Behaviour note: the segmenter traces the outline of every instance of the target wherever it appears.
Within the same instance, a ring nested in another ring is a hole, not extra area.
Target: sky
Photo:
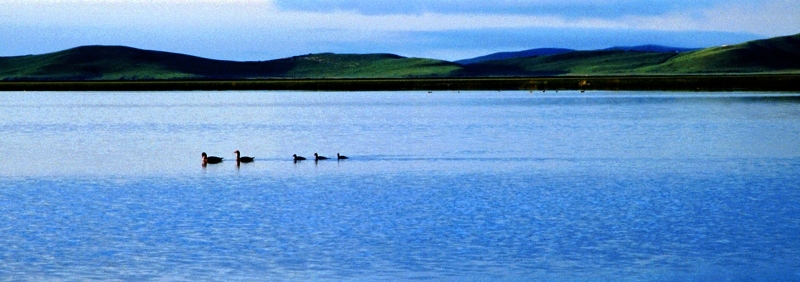
[[[678,47],[700,48],[739,43],[746,41],[800,33],[800,7],[795,0],[505,0],[479,1],[457,0],[339,0],[22,0],[0,0],[0,56],[13,56],[53,52],[84,45],[121,45],[144,49],[182,53],[214,59],[245,61],[263,61],[313,53],[391,53],[403,56],[454,60],[465,59],[497,52],[526,50],[536,48],[567,48],[583,50],[650,44]]]

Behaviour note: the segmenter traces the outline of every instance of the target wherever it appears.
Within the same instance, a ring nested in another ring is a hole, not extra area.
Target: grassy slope
[[[795,72],[800,71],[800,34],[787,36],[747,42],[741,44],[711,48],[682,54],[661,64],[639,68],[637,72],[658,73],[744,73],[767,72]]]
[[[336,54],[327,53],[295,57],[276,61],[291,61],[294,67],[285,74],[288,77],[329,78],[376,78],[389,77],[393,78],[408,77],[436,77],[449,76],[460,69],[459,65],[453,63],[431,59],[407,58],[389,54],[369,54],[365,55],[347,54]]]
[[[122,47],[85,46],[48,54],[5,58],[0,59],[0,76],[37,79],[86,79],[90,80],[135,78],[146,79],[192,78],[196,75],[175,70],[171,70],[164,62],[169,61],[174,55],[181,60],[187,60],[182,55],[154,52],[150,53],[135,49]]]
[[[457,64],[437,60],[408,58],[392,55],[377,54],[363,55],[347,55],[325,54],[302,56],[263,62],[239,62],[214,60],[179,54],[115,46],[84,46],[63,51],[41,55],[0,58],[0,80],[5,78],[39,80],[116,80],[139,79],[193,79],[197,78],[216,79],[235,79],[289,77],[321,78],[326,77],[406,77],[431,76],[446,76],[460,68]]]
[[[114,46],[85,46],[48,54],[18,57],[0,58],[0,79],[6,78],[38,80],[97,80],[164,79],[240,79],[282,76],[294,66],[290,63],[284,62],[239,62],[215,60],[180,54],[156,51],[142,50],[128,47]]]
[[[494,61],[471,65],[470,67],[479,68],[491,72],[496,75],[524,75],[528,73],[555,74],[631,74],[638,68],[662,63],[678,54],[674,53],[666,53],[623,51],[579,51],[569,53],[547,56],[543,56],[521,59]],[[505,73],[497,71],[505,69]]]
[[[800,34],[684,53],[673,53],[608,50],[594,51],[581,51],[519,59],[497,60],[463,66],[455,63],[431,59],[407,58],[389,54],[318,54],[259,62],[238,62],[214,60],[179,54],[115,46],[85,46],[48,54],[16,57],[0,57],[0,79],[25,80],[124,80],[147,79],[227,79],[282,78],[395,78],[418,77],[565,75],[666,74],[727,73],[770,73],[783,72],[800,73]]]
[[[558,75],[569,74],[581,75],[646,74],[692,74],[715,73],[800,73],[800,33],[798,35],[779,37],[748,42],[735,45],[711,48],[683,53],[676,53],[624,51],[580,51],[555,55],[518,59],[491,61],[467,66],[469,73],[475,74],[486,73],[492,75],[519,75],[542,74]]]

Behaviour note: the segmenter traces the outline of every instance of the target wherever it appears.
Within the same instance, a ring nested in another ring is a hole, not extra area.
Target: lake
[[[494,281],[800,281],[800,93],[594,92],[338,92],[0,92],[0,281],[85,280],[157,281],[216,280],[270,281],[409,280]],[[201,152],[225,158],[221,164],[201,165]],[[255,158],[255,162],[236,165],[234,150]],[[314,162],[313,153],[335,158]],[[293,162],[293,153],[310,159]],[[335,160],[337,152],[350,157],[346,160]]]

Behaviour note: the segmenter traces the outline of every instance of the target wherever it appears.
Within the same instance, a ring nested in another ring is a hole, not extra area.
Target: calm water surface
[[[800,116],[800,94],[749,93],[569,92],[553,93],[503,92],[418,92],[198,92],[0,93],[0,280],[21,281],[60,280],[389,280],[702,281],[800,281]],[[342,152],[349,160],[292,162],[292,153],[312,158],[315,152],[330,157]],[[200,152],[226,158],[222,164],[201,167]],[[236,165],[234,149],[256,158],[255,163]]]

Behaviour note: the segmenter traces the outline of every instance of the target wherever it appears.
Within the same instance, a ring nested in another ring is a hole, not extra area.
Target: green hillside
[[[748,42],[741,44],[710,48],[682,54],[661,64],[639,68],[634,71],[650,73],[748,73],[771,72],[800,72],[800,34],[791,36],[786,36]]]
[[[490,61],[466,66],[468,74],[481,74],[499,76],[509,75],[520,76],[535,74],[548,75],[575,75],[646,74],[694,74],[717,73],[800,73],[800,34],[796,35],[753,41],[735,45],[710,48],[696,51],[676,53],[661,52],[619,51],[600,50],[596,51],[578,51],[561,54],[517,59]]]
[[[618,48],[590,51],[577,51],[546,55],[463,64],[424,58],[408,58],[390,54],[312,54],[268,61],[246,62],[215,60],[180,54],[146,50],[120,46],[85,46],[47,54],[10,57],[0,57],[0,80],[15,81],[104,80],[229,80],[280,78],[400,78],[467,77],[545,76],[566,75],[622,75],[681,74],[780,73],[800,73],[800,34],[687,52],[632,51]]]
[[[309,55],[262,62],[241,62],[214,60],[180,54],[146,50],[117,46],[85,46],[48,54],[12,57],[0,57],[0,80],[148,80],[171,79],[245,79],[290,77],[295,78],[345,78],[360,77],[364,78],[381,77],[391,78],[402,77],[415,77],[448,76],[461,67],[457,64],[438,60],[410,58],[387,54],[349,55],[325,54]]]
[[[390,54],[369,54],[365,55],[351,54],[339,54],[326,53],[295,57],[273,61],[275,63],[289,64],[294,66],[282,76],[297,78],[385,78],[412,77],[440,77],[451,76],[461,68],[458,64],[431,59],[407,58]]]
[[[7,78],[42,80],[109,80],[132,79],[162,79],[193,78],[198,76],[188,71],[181,71],[192,66],[209,66],[209,60],[190,56],[161,52],[140,50],[132,48],[108,46],[85,46],[48,54],[4,58],[0,58],[0,76]],[[181,65],[188,66],[185,68],[175,67]]]
[[[678,53],[643,52],[633,51],[578,51],[568,53],[546,56],[485,62],[467,66],[470,72],[475,73],[483,72],[493,75],[515,75],[538,74],[550,75],[579,74],[634,74],[638,68],[660,64],[671,58],[675,57]]]

